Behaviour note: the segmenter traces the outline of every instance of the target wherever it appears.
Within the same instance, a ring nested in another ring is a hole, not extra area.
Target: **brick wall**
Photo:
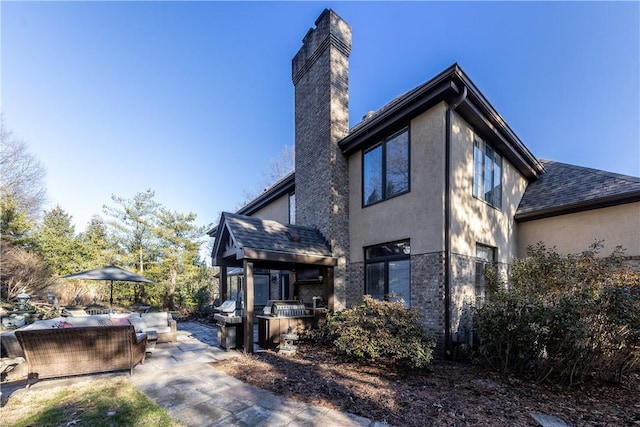
[[[365,283],[364,262],[357,262],[349,264],[349,283],[346,302],[348,308],[355,304],[361,302],[365,291]]]
[[[444,252],[411,255],[411,307],[420,313],[421,325],[426,331],[436,337],[438,343],[437,352],[443,348],[444,338]],[[365,270],[363,262],[351,263],[349,267],[350,279],[349,290],[347,294],[347,305],[350,306],[361,301],[365,291]]]
[[[316,28],[309,30],[303,41],[303,45],[292,61],[292,78],[295,88],[295,120],[296,222],[301,225],[317,227],[330,244],[334,256],[338,257],[338,264],[334,270],[335,309],[346,308],[349,246],[348,225],[348,185],[347,162],[336,143],[348,130],[348,59],[351,47],[351,27],[331,10],[325,10],[316,21]]]
[[[420,313],[422,327],[436,338],[437,342],[436,354],[441,354],[444,342],[444,329],[445,321],[444,298],[444,271],[445,263],[444,252],[436,252],[432,253],[411,255],[411,307]]]

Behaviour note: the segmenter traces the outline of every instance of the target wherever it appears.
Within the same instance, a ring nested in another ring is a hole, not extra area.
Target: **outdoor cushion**
[[[92,316],[72,317],[68,317],[64,319],[75,327],[83,327],[106,326],[110,326],[109,315],[90,315]]]
[[[170,313],[166,312],[154,312],[150,313],[144,313],[140,314],[140,318],[145,322],[146,326],[145,331],[154,330],[159,334],[158,342],[174,342],[177,338],[177,326],[176,321],[172,318]],[[133,315],[129,318],[135,317]]]
[[[137,333],[138,332],[142,332],[146,330],[148,328],[144,320],[139,317],[139,316],[135,315],[131,315],[128,319],[131,325],[133,325]]]
[[[146,324],[148,328],[157,327],[168,327],[168,312],[155,312],[153,313],[145,313],[141,314],[141,318],[143,319]]]
[[[125,326],[130,324],[130,322],[128,318],[124,317],[113,317],[110,319],[111,325],[118,326]]]

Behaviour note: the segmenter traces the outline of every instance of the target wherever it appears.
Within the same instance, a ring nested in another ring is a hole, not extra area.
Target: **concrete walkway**
[[[160,406],[168,410],[171,415],[191,427],[236,426],[248,427],[259,426],[360,426],[379,427],[388,425],[347,413],[294,401],[242,382],[210,366],[209,362],[242,356],[237,350],[226,351],[218,346],[216,327],[193,322],[178,322],[178,342],[157,344],[155,351],[147,356],[145,364],[136,366],[130,380],[140,390]],[[86,376],[67,379],[41,381],[31,386],[34,390],[40,387],[50,387],[59,382],[79,382]],[[23,390],[11,390],[9,394]]]

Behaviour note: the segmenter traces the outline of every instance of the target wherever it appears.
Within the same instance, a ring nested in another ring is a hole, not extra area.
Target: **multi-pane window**
[[[406,306],[410,307],[410,245],[408,240],[369,247],[365,249],[365,293],[377,299],[384,300],[398,300],[403,301]]]
[[[496,248],[478,243],[476,245],[476,266],[475,289],[476,305],[481,306],[486,296],[486,269],[488,265],[492,265],[496,260]]]
[[[363,158],[363,205],[368,205],[391,198],[409,191],[409,129],[404,129],[364,152]]]
[[[296,215],[296,209],[295,194],[294,192],[289,194],[289,224],[295,224],[296,222],[295,213]]]
[[[484,141],[476,136],[474,139],[474,170],[473,195],[477,198],[483,200],[492,206],[501,209],[502,199],[502,156]]]

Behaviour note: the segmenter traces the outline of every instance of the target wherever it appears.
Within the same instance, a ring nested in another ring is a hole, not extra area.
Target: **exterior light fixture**
[[[19,307],[17,308],[20,310],[25,310],[25,306],[27,302],[30,298],[30,296],[23,291],[23,292],[17,295],[16,298]]]

